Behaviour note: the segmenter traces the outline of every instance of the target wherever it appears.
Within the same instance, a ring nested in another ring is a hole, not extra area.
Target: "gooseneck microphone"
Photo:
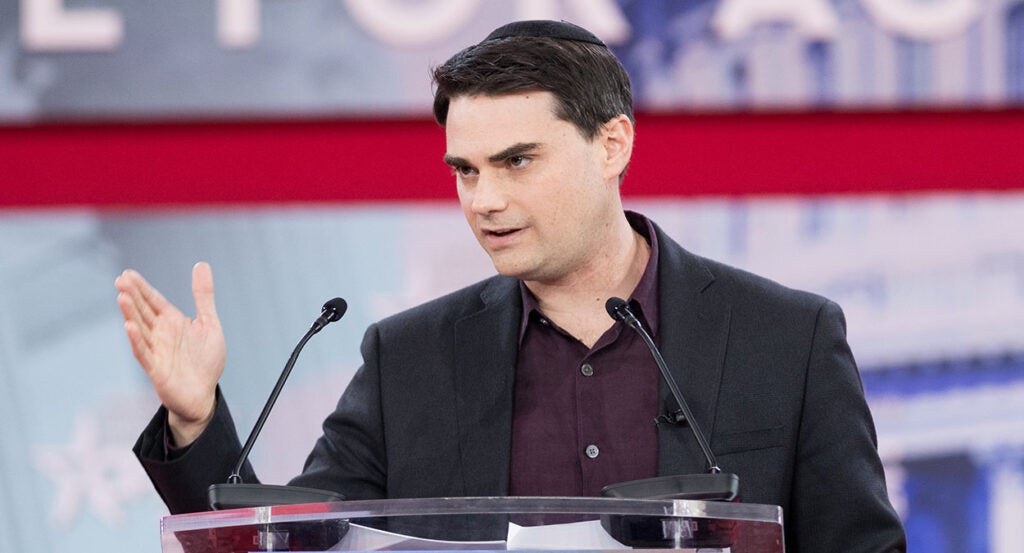
[[[323,305],[320,316],[314,321],[311,327],[300,340],[292,352],[245,444],[234,468],[228,479],[228,484],[212,484],[207,492],[211,509],[221,509],[286,504],[339,501],[344,497],[335,492],[290,486],[265,485],[261,484],[243,484],[240,474],[241,470],[277,399],[300,353],[310,338],[332,322],[340,320],[347,310],[347,304],[344,299],[337,297],[328,301]]]
[[[668,418],[671,424],[687,423],[702,452],[707,464],[707,475],[680,475],[639,480],[607,486],[601,491],[605,496],[635,498],[733,500],[738,496],[738,476],[731,474],[722,474],[707,440],[652,338],[634,314],[626,301],[617,297],[610,297],[605,306],[608,313],[614,320],[621,321],[638,333],[650,351],[680,411]]]
[[[624,299],[613,297],[606,301],[606,310],[613,319],[620,320],[639,334],[649,349],[682,414],[687,422],[702,451],[707,463],[707,472],[712,473],[720,473],[721,471],[709,446],[707,440],[680,391],[663,358],[650,335],[643,327]],[[673,423],[679,423],[684,421],[674,416]]]

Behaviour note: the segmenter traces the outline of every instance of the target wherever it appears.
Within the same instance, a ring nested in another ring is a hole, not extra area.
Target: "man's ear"
[[[630,160],[634,141],[634,125],[626,115],[620,114],[607,122],[603,125],[599,135],[599,139],[604,149],[604,180],[613,179],[618,180],[625,170]]]

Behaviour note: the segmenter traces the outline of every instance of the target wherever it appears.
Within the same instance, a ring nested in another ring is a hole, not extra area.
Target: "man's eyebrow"
[[[451,167],[467,167],[471,165],[466,159],[459,157],[446,154],[443,157],[443,162]]]
[[[499,152],[488,157],[488,162],[493,163],[500,162],[512,157],[525,154],[534,150],[540,147],[540,143],[517,143]],[[445,154],[443,157],[443,162],[452,167],[469,167],[473,165],[464,158]]]
[[[488,161],[491,163],[499,162],[507,159],[511,157],[522,155],[538,148],[541,144],[537,143],[517,143],[499,152],[488,157]]]

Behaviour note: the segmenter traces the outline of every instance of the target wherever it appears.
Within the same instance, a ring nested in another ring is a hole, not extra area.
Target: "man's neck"
[[[543,314],[589,347],[593,346],[597,339],[615,322],[606,314],[605,303],[608,298],[613,296],[628,298],[642,278],[650,257],[650,247],[644,238],[633,230],[624,217],[599,257],[595,256],[586,265],[565,278],[555,282],[525,281],[526,285],[534,295]]]

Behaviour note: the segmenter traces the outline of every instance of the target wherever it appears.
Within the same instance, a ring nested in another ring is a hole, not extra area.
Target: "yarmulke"
[[[539,20],[529,20],[510,23],[497,28],[485,38],[483,42],[495,39],[513,37],[531,37],[578,41],[607,47],[604,42],[589,31],[579,26],[563,21]]]

